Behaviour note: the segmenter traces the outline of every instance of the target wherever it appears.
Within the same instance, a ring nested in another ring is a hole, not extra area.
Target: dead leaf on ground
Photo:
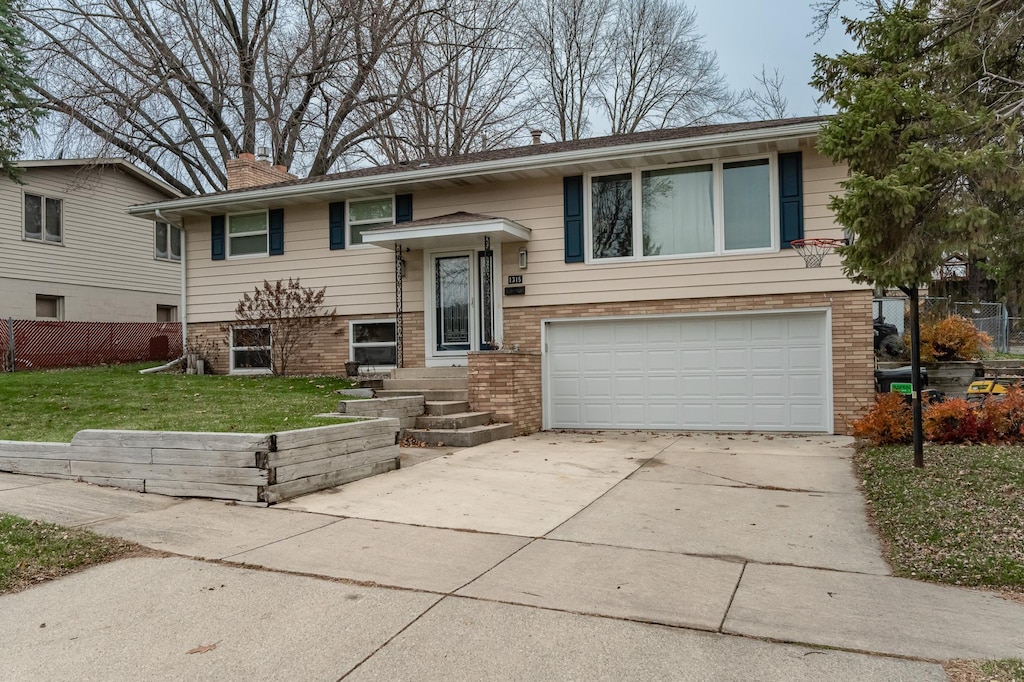
[[[214,644],[201,645],[193,649],[186,652],[186,654],[200,654],[209,652],[215,650],[217,647],[217,643],[212,643]]]

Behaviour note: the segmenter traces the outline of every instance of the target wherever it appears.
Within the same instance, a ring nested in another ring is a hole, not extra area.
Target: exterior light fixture
[[[519,268],[525,270],[528,266],[528,253],[526,247],[520,247],[518,254],[519,258]]]

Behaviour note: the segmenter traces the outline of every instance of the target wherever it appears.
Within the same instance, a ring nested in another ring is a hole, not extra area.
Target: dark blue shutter
[[[395,196],[395,223],[409,222],[413,220],[413,194],[405,194]]]
[[[345,249],[346,244],[345,225],[345,220],[346,202],[333,202],[329,204],[329,234],[330,250],[337,250]]]
[[[224,260],[226,255],[225,244],[225,215],[216,215],[211,217],[211,260]]]
[[[269,212],[269,255],[282,255],[284,252],[284,209],[271,209]]]
[[[566,263],[584,262],[584,237],[583,214],[584,199],[583,192],[583,176],[573,176],[563,178],[564,200],[564,259]]]
[[[803,238],[802,158],[801,152],[779,154],[780,219],[781,243],[782,248],[790,248],[792,240]]]

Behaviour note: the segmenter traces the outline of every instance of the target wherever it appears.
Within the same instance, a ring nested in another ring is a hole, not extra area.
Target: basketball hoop
[[[800,255],[804,260],[807,268],[815,268],[820,267],[825,256],[836,247],[843,246],[847,244],[846,240],[842,239],[818,238],[812,238],[808,239],[796,239],[791,241],[790,244]]]

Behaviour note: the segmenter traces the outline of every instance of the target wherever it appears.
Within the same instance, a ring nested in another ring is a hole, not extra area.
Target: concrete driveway
[[[78,484],[0,475],[0,511],[84,525],[184,557],[125,560],[0,599],[0,642],[10,642],[3,668],[18,679],[127,678],[144,660],[148,678],[271,679],[754,679],[945,680],[936,660],[1024,656],[1019,629],[1024,607],[987,593],[922,584],[892,577],[866,519],[845,438],[635,433],[546,433],[483,445],[267,509],[160,498]],[[201,655],[185,652],[215,641],[217,648]]]

